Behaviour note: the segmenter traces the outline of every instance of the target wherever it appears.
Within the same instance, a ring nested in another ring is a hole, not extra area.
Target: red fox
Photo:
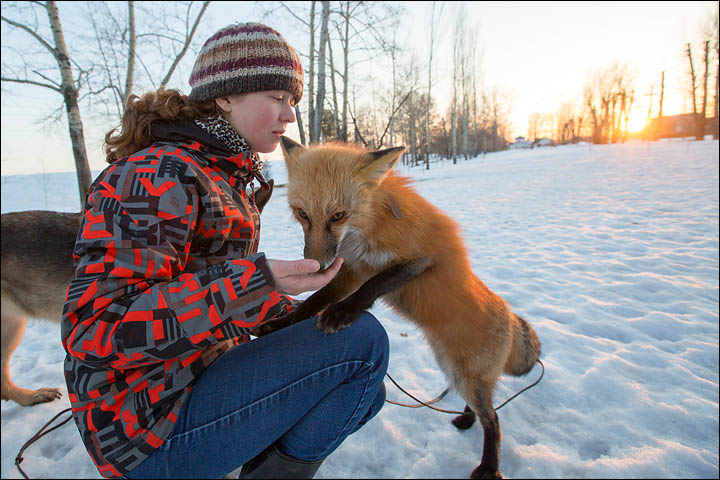
[[[433,351],[437,362],[456,390],[467,403],[464,414],[452,420],[457,428],[466,429],[479,417],[485,435],[481,464],[472,472],[471,478],[499,478],[500,427],[492,403],[493,388],[502,372],[517,376],[527,374],[539,358],[540,344],[536,333],[526,321],[511,312],[505,302],[472,273],[465,246],[454,221],[418,194],[409,184],[409,179],[391,171],[406,147],[400,147],[371,152],[347,144],[326,144],[306,148],[283,136],[282,145],[288,172],[288,201],[295,217],[303,227],[305,239],[304,257],[318,260],[325,269],[339,256],[345,261],[332,281],[309,297],[287,316],[259,327],[255,333],[262,335],[322,312],[317,324],[327,335],[348,326],[380,296],[400,314],[419,325]]]

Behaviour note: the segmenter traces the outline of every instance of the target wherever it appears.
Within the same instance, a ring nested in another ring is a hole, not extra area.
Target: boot
[[[275,443],[246,463],[242,468],[238,479],[312,479],[315,474],[322,463],[324,459],[312,461],[305,461],[293,458],[281,452],[278,448],[276,443]]]

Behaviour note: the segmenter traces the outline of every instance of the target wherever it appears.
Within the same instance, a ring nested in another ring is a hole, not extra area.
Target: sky
[[[527,134],[527,118],[532,112],[553,113],[564,102],[580,102],[583,85],[592,70],[606,67],[615,60],[628,63],[637,75],[635,108],[630,119],[647,116],[650,89],[653,85],[656,114],[661,71],[666,70],[664,114],[683,113],[688,103],[684,94],[687,66],[684,48],[689,40],[696,48],[696,66],[699,62],[699,31],[713,11],[713,2],[445,2],[434,70],[433,94],[441,111],[446,109],[451,97],[450,80],[453,25],[459,8],[464,8],[467,22],[477,33],[483,85],[497,87],[506,93],[512,126],[511,137]],[[3,175],[74,170],[65,114],[57,124],[37,123],[62,103],[59,95],[38,87],[2,85],[2,131],[0,167]],[[281,12],[261,20],[262,9],[249,2],[212,2],[195,39],[199,46],[214,31],[234,21],[260,21],[276,27],[297,50],[307,51],[308,36]],[[398,2],[406,6],[398,31],[398,39],[421,67],[420,78],[426,78],[431,2]],[[101,151],[103,134],[113,125],[85,123],[85,133],[91,170],[101,169],[105,166]],[[169,86],[189,91],[187,81],[195,56],[188,53],[181,63]],[[59,2],[61,21],[77,26],[83,18],[74,2]],[[7,28],[3,23],[3,48],[24,49],[32,40],[18,33],[6,38]],[[365,62],[362,67],[382,82],[387,73],[378,62]],[[290,127],[287,134],[298,139],[297,128]],[[277,151],[270,159],[280,158]]]

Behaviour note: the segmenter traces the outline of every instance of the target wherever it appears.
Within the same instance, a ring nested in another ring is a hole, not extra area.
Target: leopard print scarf
[[[201,120],[197,119],[193,122],[206,132],[222,141],[235,155],[244,154],[250,154],[252,161],[252,173],[259,172],[263,169],[263,163],[259,156],[252,150],[243,137],[238,134],[227,120],[221,115]]]

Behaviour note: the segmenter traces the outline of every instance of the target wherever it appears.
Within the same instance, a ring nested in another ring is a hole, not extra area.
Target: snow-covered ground
[[[461,224],[476,274],[534,326],[541,340],[546,373],[540,384],[517,398],[498,413],[503,432],[501,470],[506,477],[577,478],[718,478],[718,141],[665,142],[594,146],[588,145],[501,152],[466,161],[433,165],[431,170],[398,168],[415,178],[417,189]],[[451,416],[426,409],[409,409],[387,404],[375,419],[341,445],[320,468],[317,478],[466,478],[480,460],[483,432],[478,424],[461,433],[450,424]],[[63,357],[59,325],[31,319],[24,340],[11,359],[10,370],[15,381],[24,387],[61,386],[65,394],[61,400],[28,408],[2,401],[2,478],[20,478],[13,461],[21,445],[57,412],[69,406],[61,369]],[[391,344],[390,374],[403,386],[421,398],[432,398],[445,388],[445,381],[418,329],[380,303],[371,310],[387,328]],[[23,467],[32,478],[100,478],[72,422],[27,449]],[[79,205],[74,173],[66,174],[2,177],[2,212],[31,209],[77,210]],[[271,258],[298,259],[302,251],[301,228],[291,220],[284,189],[279,188],[265,210],[260,247]],[[539,376],[537,368],[524,378],[502,377],[495,395],[496,405]],[[452,392],[438,406],[462,410],[464,402]],[[388,398],[409,401],[387,381]],[[273,164],[273,175],[282,183],[285,175],[283,164]]]

